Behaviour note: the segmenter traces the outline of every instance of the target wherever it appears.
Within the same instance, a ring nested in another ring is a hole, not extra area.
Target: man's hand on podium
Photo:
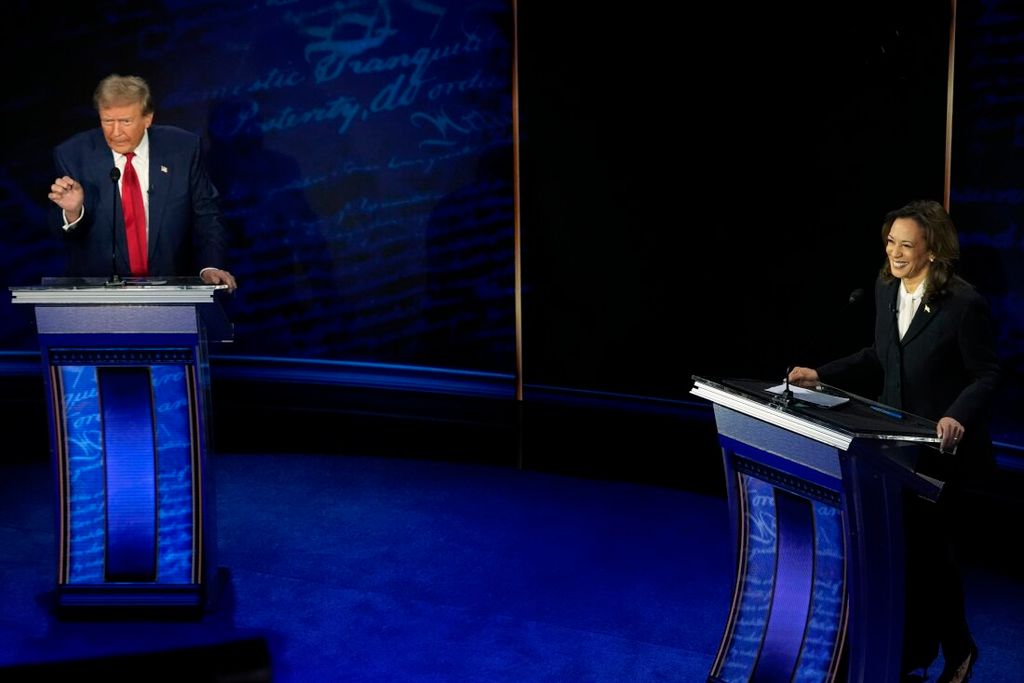
[[[237,288],[237,284],[233,275],[227,271],[215,268],[206,268],[201,271],[200,276],[204,283],[213,285],[222,284],[227,285],[229,292],[234,292]]]

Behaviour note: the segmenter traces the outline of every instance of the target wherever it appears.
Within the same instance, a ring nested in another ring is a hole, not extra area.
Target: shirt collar
[[[148,160],[148,152],[149,148],[148,139],[148,129],[144,134],[140,142],[134,150],[136,159],[143,161]],[[126,157],[126,155],[114,152],[115,158],[119,161],[123,161]]]
[[[915,291],[914,293],[909,293],[906,289],[904,281],[900,279],[899,295],[901,300],[906,300],[919,301],[923,296],[926,287],[926,283],[922,282]]]

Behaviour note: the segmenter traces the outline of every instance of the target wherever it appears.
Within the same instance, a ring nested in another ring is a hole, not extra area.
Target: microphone
[[[116,258],[116,221],[117,207],[119,196],[117,183],[120,178],[121,174],[120,170],[115,166],[110,170],[109,175],[112,182],[113,190],[112,215],[112,228],[111,232],[112,242],[111,271],[111,278],[107,285],[123,285],[124,283],[119,277],[117,273]]]
[[[790,388],[789,380],[789,376],[792,371],[792,365],[786,369],[785,380],[785,389],[782,395],[784,400],[784,404],[787,405],[792,401],[793,397],[793,393]]]

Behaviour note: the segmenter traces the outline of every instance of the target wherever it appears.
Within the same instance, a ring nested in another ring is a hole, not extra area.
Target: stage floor
[[[100,666],[133,673],[187,666],[190,680],[217,680],[234,657],[233,671],[276,681],[392,681],[541,682],[704,681],[713,662],[731,597],[731,553],[726,502],[723,498],[655,486],[584,479],[497,466],[427,460],[330,455],[220,455],[210,461],[216,488],[218,554],[225,591],[216,608],[196,619],[56,619],[51,603],[56,559],[51,472],[43,461],[0,465],[0,667],[31,665],[33,671]],[[974,681],[1017,681],[1024,664],[1024,582],[1010,570],[981,560],[968,573],[968,608],[981,652]]]

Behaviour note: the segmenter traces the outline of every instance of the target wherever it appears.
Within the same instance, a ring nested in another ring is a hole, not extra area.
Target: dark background
[[[554,383],[626,387],[642,378],[651,384],[631,388],[676,396],[692,372],[782,378],[789,364],[811,365],[855,349],[870,339],[870,315],[847,304],[852,290],[871,287],[884,255],[878,235],[883,213],[916,197],[942,199],[946,72],[949,14],[935,11],[935,3],[844,4],[838,8],[698,10],[675,22],[644,13],[586,14],[525,5],[521,9],[524,130],[523,203],[527,283],[545,283],[528,302],[526,359],[528,371],[551,376]],[[538,224],[552,228],[537,234],[528,228]]]
[[[96,123],[90,97],[97,81],[112,71],[145,75],[157,96],[156,122],[179,125],[203,135],[235,243],[229,267],[242,284],[227,311],[236,325],[236,342],[212,351],[223,447],[272,447],[261,424],[285,426],[290,447],[380,447],[395,416],[421,425],[442,423],[485,435],[503,459],[611,476],[657,477],[691,432],[713,435],[706,406],[688,401],[692,374],[781,378],[790,364],[815,365],[870,341],[871,296],[850,304],[851,291],[870,288],[884,255],[878,231],[885,212],[915,198],[943,199],[950,8],[934,1],[842,3],[838,6],[686,8],[669,16],[661,7],[619,6],[597,10],[591,3],[366,1],[339,5],[285,0],[221,3],[181,2],[103,2],[58,13],[27,1],[10,3],[0,53],[8,79],[0,152],[0,267],[7,285],[31,284],[61,269],[61,252],[43,229],[53,144]],[[1015,221],[1020,202],[1014,44],[1021,13],[1001,2],[958,16],[951,212],[965,242],[962,269],[993,302],[1008,379],[994,435],[1012,457],[1024,442],[1017,420],[1021,381],[1021,236]],[[22,381],[36,373],[31,312],[1,301],[0,348],[9,350],[7,405],[37,401]],[[513,103],[519,104],[524,406],[510,405],[515,367]],[[455,456],[450,429],[428,428],[437,456]],[[487,402],[451,383],[450,378],[490,381]],[[348,437],[308,437],[342,414]],[[514,31],[518,30],[518,101],[512,88]],[[417,371],[417,391],[395,389]]]

